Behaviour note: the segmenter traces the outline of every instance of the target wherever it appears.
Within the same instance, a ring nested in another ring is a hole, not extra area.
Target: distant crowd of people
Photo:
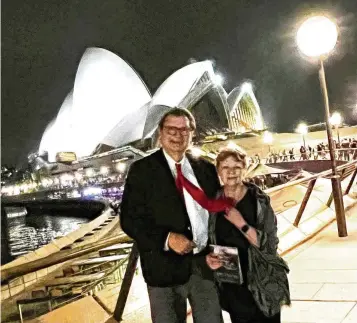
[[[272,174],[256,176],[252,178],[247,177],[245,180],[246,180],[246,182],[252,183],[256,185],[263,190],[280,185],[284,184],[290,181],[294,176],[295,175],[296,177],[296,173],[290,173],[286,174]]]
[[[307,147],[301,146],[298,153],[293,147],[290,149],[284,149],[278,152],[273,151],[268,155],[266,159],[266,163],[275,163],[288,161],[301,160],[319,160],[330,159],[330,154],[328,144],[321,142],[315,147],[311,147],[309,144]],[[336,159],[340,160],[349,161],[357,159],[357,139],[353,138],[348,139],[344,139],[340,142],[334,141],[335,153]],[[251,162],[256,163],[261,163],[259,155],[255,155],[255,156],[251,158]]]
[[[277,152],[271,151],[265,159],[261,159],[258,153],[250,158],[250,164],[257,165],[262,163],[271,164],[282,162],[308,160],[326,160],[330,159],[330,154],[328,144],[322,142],[312,148],[309,144],[307,147],[301,146],[298,152],[294,148],[281,150]],[[249,179],[249,173],[246,179],[248,181],[255,184],[262,189],[265,189],[286,183],[305,175],[298,172],[291,171],[283,174],[279,174],[259,175]],[[335,149],[335,156],[337,160],[348,161],[357,160],[357,139],[353,138],[340,140],[341,142],[334,141]]]

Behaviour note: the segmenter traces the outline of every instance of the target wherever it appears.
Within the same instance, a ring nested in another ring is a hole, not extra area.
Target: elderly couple
[[[229,312],[232,323],[245,322],[280,322],[280,307],[290,302],[286,274],[288,270],[277,254],[277,232],[276,219],[269,202],[269,198],[256,186],[242,181],[246,165],[246,157],[243,152],[231,149],[222,150],[217,157],[216,164],[217,169],[207,161],[190,156],[187,152],[196,126],[194,118],[186,109],[173,108],[163,116],[159,124],[160,150],[132,164],[127,178],[122,201],[120,218],[122,229],[136,241],[139,250],[143,275],[147,285],[153,323],[177,323],[186,322],[188,299],[191,306],[194,323],[223,323],[221,308]],[[222,259],[209,251],[208,245],[213,243],[222,246],[236,247],[239,253],[240,271],[242,275],[242,281],[228,283],[220,280],[216,274],[223,265]],[[223,184],[221,188],[219,177]]]

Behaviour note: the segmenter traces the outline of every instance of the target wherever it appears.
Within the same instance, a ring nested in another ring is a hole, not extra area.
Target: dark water
[[[16,208],[6,212],[2,212],[1,217],[1,265],[5,264],[22,255],[30,251],[36,250],[42,246],[47,244],[56,238],[61,237],[79,228],[80,224],[89,222],[91,220],[85,217],[79,217],[74,214],[59,213],[46,210],[44,211],[36,211],[36,213],[27,214],[24,208]]]

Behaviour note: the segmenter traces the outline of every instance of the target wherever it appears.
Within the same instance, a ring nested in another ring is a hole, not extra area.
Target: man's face
[[[165,120],[163,127],[163,129],[160,129],[160,141],[163,148],[168,154],[184,154],[192,140],[192,135],[193,131],[190,127],[189,120],[186,116],[168,116]]]

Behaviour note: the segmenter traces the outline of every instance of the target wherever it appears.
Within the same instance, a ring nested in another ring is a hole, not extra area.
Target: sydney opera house
[[[239,133],[263,130],[265,127],[260,108],[250,85],[246,83],[234,89],[228,94],[217,80],[211,61],[194,62],[176,71],[167,78],[153,95],[133,67],[113,53],[101,48],[90,48],[85,51],[78,67],[73,89],[66,97],[57,115],[48,125],[43,134],[39,147],[38,155],[46,155],[49,162],[57,162],[62,153],[71,153],[74,159],[80,160],[86,157],[114,149],[129,145],[145,150],[154,148],[157,144],[157,124],[162,115],[169,109],[173,107],[187,108],[192,112],[197,121],[196,141],[220,133]]]

